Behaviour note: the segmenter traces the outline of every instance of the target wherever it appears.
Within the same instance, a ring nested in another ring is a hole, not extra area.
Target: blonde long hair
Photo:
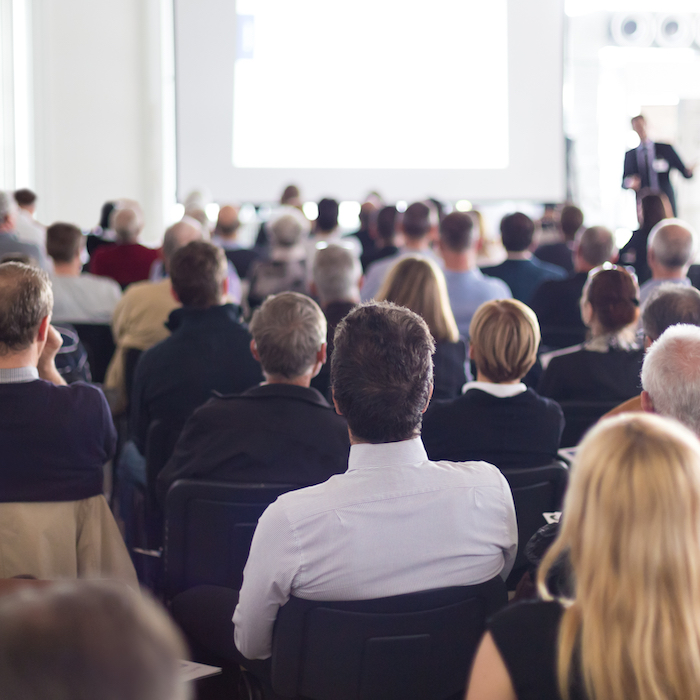
[[[438,266],[427,258],[411,256],[402,259],[392,267],[375,299],[379,301],[388,301],[407,308],[421,316],[427,324],[436,342],[443,341],[456,342],[459,338],[459,331],[451,308],[444,275]]]
[[[560,534],[543,561],[538,577],[538,587],[545,598],[552,599],[544,586],[549,570],[561,554],[568,553],[575,581],[575,599],[566,601],[559,632],[557,670],[560,693],[568,699],[576,656],[587,696],[599,700],[681,700],[700,697],[700,441],[688,430],[674,421],[649,414],[628,414],[604,421],[590,432],[579,447],[566,500]]]

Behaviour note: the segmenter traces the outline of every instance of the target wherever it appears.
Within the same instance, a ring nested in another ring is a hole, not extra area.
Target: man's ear
[[[181,300],[178,295],[171,283],[171,294],[177,303],[182,304]]]
[[[309,290],[310,294],[313,298],[318,298],[318,289],[316,283],[313,281],[311,281],[309,286]]]
[[[41,320],[37,331],[37,335],[36,339],[38,343],[42,344],[46,342],[48,334],[50,323],[50,316],[46,316]]]
[[[643,390],[641,393],[641,402],[642,410],[649,413],[655,413],[655,411],[651,397],[647,391]]]
[[[335,398],[333,390],[331,389],[333,404],[338,415],[343,415],[341,411]]]
[[[429,387],[429,394],[428,399],[425,406],[422,411],[422,413],[425,413],[430,403],[431,398],[432,398],[434,386],[432,382]]]
[[[323,343],[317,354],[317,362],[320,362],[322,365],[326,363],[328,358],[327,355],[327,343]]]
[[[250,344],[250,350],[252,355],[256,361],[261,362],[256,343],[254,339],[251,339]]]

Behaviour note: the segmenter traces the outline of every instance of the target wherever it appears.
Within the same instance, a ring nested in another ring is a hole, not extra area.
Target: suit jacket
[[[532,467],[546,465],[556,458],[564,423],[562,410],[556,402],[539,396],[531,389],[511,397],[499,398],[474,387],[454,401],[432,403],[424,417],[422,432],[423,441],[430,459],[457,461],[484,460],[503,469]]]
[[[540,245],[534,252],[535,257],[544,262],[561,267],[569,273],[573,273],[574,269],[573,262],[573,250],[572,245],[564,241]]]
[[[157,493],[163,501],[170,485],[180,478],[201,478],[235,482],[288,483],[306,486],[323,482],[334,474],[346,472],[349,450],[347,425],[316,389],[280,384],[262,384],[237,395],[215,397],[197,410],[188,421],[172,456],[158,477]]]
[[[692,173],[687,169],[673,147],[669,144],[661,143],[654,143],[654,160],[659,166],[654,168],[657,174],[659,188],[667,195],[672,206],[674,215],[678,212],[676,210],[675,195],[669,177],[671,170],[675,168],[686,178],[692,177]],[[641,189],[650,188],[652,184],[648,168],[643,167],[643,159],[641,155],[642,145],[625,153],[623,181],[628,177],[634,175],[639,175],[641,179]]]
[[[484,274],[502,279],[509,287],[514,298],[519,300],[528,305],[535,291],[540,284],[549,279],[562,279],[566,276],[566,272],[563,268],[540,261],[536,256],[526,260],[512,260],[508,259],[499,265],[493,267],[481,268]]]

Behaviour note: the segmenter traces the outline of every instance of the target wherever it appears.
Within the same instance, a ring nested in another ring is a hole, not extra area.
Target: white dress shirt
[[[508,483],[497,468],[484,462],[430,462],[420,438],[393,443],[352,445],[347,473],[331,477],[325,483],[285,494],[265,510],[257,526],[245,570],[239,602],[233,617],[236,647],[248,658],[268,658],[271,654],[272,631],[279,607],[285,604],[291,595],[310,600],[353,600],[372,599],[444,587],[475,584],[489,580],[499,573],[505,578],[512,568],[517,548],[517,526],[512,496]]]

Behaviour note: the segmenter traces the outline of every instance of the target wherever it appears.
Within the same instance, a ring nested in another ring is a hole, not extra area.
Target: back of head
[[[649,252],[653,253],[654,260],[664,267],[670,269],[680,269],[690,264],[695,253],[695,234],[688,224],[677,219],[668,219],[659,223],[651,230],[647,243]]]
[[[583,213],[579,207],[572,205],[566,205],[561,209],[560,220],[560,225],[562,233],[567,241],[573,241],[578,231],[583,224],[584,218]]]
[[[18,206],[25,208],[34,206],[36,202],[37,198],[36,194],[31,190],[27,188],[23,188],[15,191],[14,194],[14,198]]]
[[[144,226],[143,213],[137,202],[129,201],[124,203],[113,213],[112,220],[112,227],[116,234],[117,239],[123,243],[135,243],[137,240]]]
[[[170,276],[173,289],[183,306],[205,309],[221,303],[223,292],[223,284],[227,277],[228,271],[227,260],[223,250],[206,241],[193,241],[177,250],[170,261]]]
[[[639,291],[636,283],[632,276],[622,267],[612,267],[608,269],[603,269],[593,273],[589,278],[584,287],[582,299],[590,304],[595,318],[600,325],[603,333],[616,333],[636,322],[639,312]]]
[[[396,232],[396,220],[399,213],[394,205],[383,207],[377,214],[376,220],[377,234],[380,240],[387,244],[393,243]]]
[[[440,239],[443,245],[449,250],[456,253],[461,253],[472,247],[473,240],[473,220],[468,214],[460,212],[452,212],[444,217],[440,224]]]
[[[510,382],[522,379],[535,363],[540,340],[540,327],[536,316],[530,308],[518,300],[507,299],[486,302],[477,309],[470,324],[470,350],[478,371],[491,381],[497,383]]]
[[[39,268],[14,262],[0,264],[0,356],[22,351],[29,347],[35,339],[41,320],[50,315],[53,307],[53,296],[48,275]]]
[[[72,224],[64,223],[55,223],[48,227],[46,233],[46,245],[49,256],[57,263],[70,263],[79,255],[83,239],[82,233],[80,229]]]
[[[655,411],[661,415],[675,418],[700,436],[700,326],[682,324],[669,327],[649,348],[645,356],[642,371],[642,387],[649,394]]]
[[[6,224],[8,220],[16,214],[16,205],[13,198],[6,192],[0,190],[0,227]]]
[[[166,615],[156,604],[120,585],[101,582],[76,581],[52,584],[49,588],[25,590],[0,600],[0,686],[3,700],[182,700],[189,697],[188,689],[179,677],[180,658],[184,658],[185,648],[180,635]]]
[[[670,203],[666,194],[660,191],[647,189],[640,192],[640,197],[642,221],[642,228],[649,232],[653,227],[661,221],[673,217],[673,212]]]
[[[500,229],[503,245],[508,252],[522,252],[527,250],[531,246],[535,228],[533,221],[526,214],[517,212],[506,216],[501,220]]]
[[[585,229],[578,238],[576,250],[581,259],[592,268],[597,267],[611,260],[615,251],[615,245],[613,233],[605,227],[601,226],[595,226]]]
[[[418,241],[426,237],[432,229],[432,211],[430,207],[422,202],[417,202],[410,205],[403,214],[401,221],[402,230],[407,238],[414,241]]]
[[[280,200],[280,204],[285,205],[295,205],[298,203],[300,196],[300,192],[299,188],[295,185],[288,185],[284,190],[281,196]]]
[[[356,438],[371,443],[395,442],[415,437],[419,432],[422,414],[429,400],[433,374],[432,355],[435,346],[429,330],[421,317],[407,309],[384,302],[372,302],[355,307],[338,325],[334,338],[334,349],[331,365],[331,384],[334,398],[338,407]]]
[[[343,301],[356,301],[359,297],[359,283],[362,276],[362,269],[359,261],[355,255],[345,247],[336,245],[331,245],[317,251],[313,263],[313,280],[321,301],[324,305],[332,302]]]
[[[449,300],[444,274],[436,264],[427,258],[410,256],[402,259],[392,267],[375,298],[379,301],[388,301],[407,308],[420,315],[426,322],[435,340],[454,342],[458,340],[459,333]]]
[[[325,198],[318,202],[318,217],[316,220],[316,230],[325,233],[333,231],[338,225],[339,204],[335,199]]]
[[[654,342],[670,326],[678,324],[685,324],[700,326],[700,291],[693,287],[668,283],[659,286],[651,292],[644,305],[642,312],[642,325],[645,335]]]
[[[700,444],[692,432],[672,421],[648,414],[626,414],[599,422],[587,435],[578,448],[563,509],[566,514],[558,537],[540,567],[538,581],[542,587],[552,563],[567,550],[576,581],[575,603],[565,610],[559,629],[558,675],[561,691],[567,688],[574,655],[586,684],[586,696],[601,698],[692,698],[700,684],[700,589],[693,584],[700,564]]]
[[[214,233],[224,238],[233,238],[238,230],[240,223],[236,207],[229,205],[225,205],[220,208]]]
[[[318,352],[326,341],[327,326],[325,316],[316,303],[307,296],[293,292],[285,292],[275,295],[269,296],[255,312],[250,324],[250,331],[254,338],[262,367],[266,375],[293,379],[308,373],[316,362]]]
[[[203,235],[201,226],[198,221],[185,216],[182,220],[172,225],[166,230],[163,240],[162,251],[163,263],[166,271],[169,272],[172,258],[175,252],[192,241],[197,241],[202,239]]]
[[[268,225],[271,241],[273,246],[281,248],[290,248],[300,243],[303,239],[308,234],[310,226],[301,212],[294,214],[293,210],[277,218]]]

